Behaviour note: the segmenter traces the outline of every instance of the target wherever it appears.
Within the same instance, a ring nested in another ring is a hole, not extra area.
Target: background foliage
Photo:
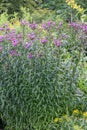
[[[1,0],[0,3],[0,8],[1,12],[0,13],[7,11],[8,14],[14,14],[14,12],[20,13],[19,14],[20,16],[22,12],[21,11],[21,7],[26,7],[26,10],[28,7],[29,11],[31,11],[32,12],[35,8],[37,4],[38,4],[42,1],[41,0],[37,0],[39,1],[37,2],[34,0],[18,0],[20,1],[16,0]]]
[[[50,10],[54,10],[56,14],[56,15],[60,15],[66,20],[70,20],[70,16],[71,12],[75,13],[76,11],[74,10],[73,12],[71,8],[67,5],[65,0],[18,0],[20,1],[14,0],[15,1],[11,0],[1,0],[0,3],[0,13],[2,13],[6,11],[8,11],[6,12],[12,16],[14,13],[14,12],[18,13],[18,14],[20,18],[22,17],[22,13],[21,9],[22,7],[27,9],[26,10],[26,11],[31,12],[35,11],[38,7],[41,8],[46,8]],[[85,10],[86,8],[86,0],[80,0],[82,1],[76,0],[77,4],[81,5],[81,8],[82,6]],[[87,12],[86,10],[85,14]],[[75,18],[75,15],[74,16]]]

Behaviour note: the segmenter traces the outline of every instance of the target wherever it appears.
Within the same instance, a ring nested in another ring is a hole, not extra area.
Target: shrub
[[[19,130],[26,129],[36,129],[40,130],[49,128],[50,123],[56,116],[60,116],[68,112],[70,113],[75,108],[79,108],[82,103],[76,94],[76,90],[78,85],[80,67],[81,63],[81,59],[83,56],[83,44],[81,39],[80,39],[82,32],[85,37],[85,33],[83,29],[84,28],[80,29],[76,28],[76,24],[71,24],[71,26],[63,23],[56,23],[52,21],[45,22],[40,24],[32,23],[22,20],[20,24],[20,30],[9,28],[9,25],[5,25],[1,27],[2,36],[0,36],[0,41],[1,43],[0,48],[1,58],[0,69],[1,67],[0,74],[1,72],[0,93],[1,96],[0,101],[0,115],[7,123],[7,129]],[[85,102],[81,108],[85,107]],[[75,27],[75,29],[71,28]]]

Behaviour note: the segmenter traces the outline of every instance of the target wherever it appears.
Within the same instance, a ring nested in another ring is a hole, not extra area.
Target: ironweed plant
[[[5,24],[0,27],[0,59],[1,57],[0,66],[0,117],[7,122],[7,129],[20,130],[26,129],[29,130],[44,130],[49,129],[50,124],[54,118],[63,114],[69,113],[74,109],[80,107],[79,104],[83,107],[84,106],[85,108],[85,103],[82,105],[81,102],[76,94],[76,90],[78,85],[79,74],[81,63],[81,59],[83,55],[83,45],[82,41],[80,37],[80,32],[83,32],[83,35],[85,35],[83,30],[72,29],[74,28],[61,22],[57,23],[50,21],[39,24],[34,23],[30,23],[24,20],[20,21],[20,29],[16,30],[15,28],[9,28],[9,24]]]

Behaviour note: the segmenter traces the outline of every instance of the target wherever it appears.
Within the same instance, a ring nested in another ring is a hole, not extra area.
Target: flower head
[[[41,25],[43,29],[47,29],[47,27],[46,23],[42,23],[42,25]]]
[[[11,56],[19,56],[19,53],[15,50],[11,50],[10,53]]]
[[[29,40],[34,40],[35,38],[35,34],[33,33],[29,34],[28,33],[28,37],[31,39]]]
[[[27,21],[26,20],[22,20],[20,23],[22,24],[20,25],[26,25],[27,23]]]
[[[58,123],[59,119],[57,116],[55,119],[54,117],[54,123]]]
[[[12,41],[12,45],[15,46],[17,46],[19,42],[18,41],[15,37],[14,39],[10,40]]]
[[[67,5],[69,5],[72,9],[76,9],[79,13],[83,13],[84,11],[84,9],[79,6],[81,5],[77,5],[77,4],[75,0],[66,0]]]
[[[56,39],[55,38],[54,43],[57,47],[60,47],[61,43],[60,39]]]
[[[83,112],[83,117],[87,118],[87,112]]]
[[[29,24],[29,27],[33,30],[35,30],[37,28],[37,24],[36,23],[33,23]]]
[[[45,44],[49,41],[45,38],[43,38],[42,40],[41,38],[41,43],[44,44]]]
[[[31,52],[30,55],[29,53],[27,57],[30,59],[33,59],[34,57],[34,56]]]
[[[4,31],[4,30],[3,26],[1,29],[0,27],[0,31]]]
[[[28,48],[30,48],[32,44],[30,42],[26,42],[26,43],[25,47]]]
[[[73,115],[79,115],[80,113],[81,112],[77,109],[76,109],[74,110],[73,111]]]
[[[53,23],[51,22],[53,21],[48,21],[47,24],[48,27],[51,27]]]

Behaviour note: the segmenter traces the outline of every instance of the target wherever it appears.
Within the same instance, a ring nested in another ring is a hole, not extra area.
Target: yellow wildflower
[[[83,8],[80,8],[79,7],[78,12],[83,13],[84,12]]]
[[[87,112],[83,112],[83,117],[87,118]]]
[[[59,122],[59,118],[57,116],[54,120],[54,124],[55,123]]]
[[[79,13],[83,13],[84,11],[84,9],[79,6],[81,5],[77,5],[77,4],[75,0],[66,0],[67,5],[69,5],[72,9],[76,9]]]
[[[74,115],[79,115],[80,113],[81,112],[77,109],[73,110],[73,112]]]
[[[77,9],[78,7],[77,3],[76,5],[75,3],[73,6],[73,9]]]

